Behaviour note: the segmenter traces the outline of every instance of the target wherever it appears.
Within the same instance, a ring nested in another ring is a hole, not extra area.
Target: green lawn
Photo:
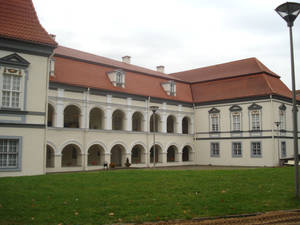
[[[300,208],[300,201],[294,199],[294,168],[260,168],[262,169],[236,170],[198,171],[192,170],[187,171],[165,170],[122,170],[81,173],[55,174],[40,176],[8,178],[0,178],[0,224],[98,224],[118,222],[138,222],[159,220],[182,219],[211,216],[269,211],[274,210]]]

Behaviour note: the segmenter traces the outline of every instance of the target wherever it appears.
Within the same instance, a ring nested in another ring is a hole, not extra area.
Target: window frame
[[[26,78],[26,72],[24,69],[16,67],[8,66],[0,66],[0,108],[2,109],[19,110],[23,110],[25,101],[24,97],[25,95],[24,91],[25,87]],[[4,91],[9,93],[9,105],[4,105],[3,96]],[[5,77],[9,77],[10,89],[4,89],[4,83]],[[13,101],[14,97],[13,98],[13,93],[18,93],[18,99],[17,106],[13,105]],[[19,82],[18,83],[18,90],[14,90],[14,78],[18,78]],[[7,72],[5,72],[9,69],[13,69],[19,71],[18,74],[11,74]]]
[[[251,123],[251,131],[261,131],[262,127],[261,126],[261,114],[260,110],[251,110],[250,113],[251,121],[250,125]],[[257,119],[256,117],[255,120],[257,120],[258,121],[254,121],[254,114],[255,115],[257,115]],[[256,127],[257,124],[260,125]],[[254,124],[255,123],[255,126]]]
[[[17,162],[17,166],[15,167],[0,167],[0,172],[8,172],[21,171],[22,167],[22,137],[20,136],[0,136],[0,139],[3,140],[16,140],[18,141],[17,154],[17,159],[16,157]]]
[[[230,129],[234,132],[241,132],[242,130],[241,112],[231,112],[231,113],[232,129]],[[237,124],[234,118],[236,117],[235,116],[238,116],[239,117],[238,122]],[[238,124],[239,128],[240,129],[236,129],[235,125]]]
[[[251,142],[251,148],[250,146],[251,150],[251,157],[254,158],[262,158],[262,143],[259,141],[255,141]],[[254,149],[257,144],[259,144],[259,148],[260,154],[257,154],[258,149],[256,149],[256,153],[255,154]]]
[[[211,113],[210,116],[210,123],[211,121],[210,125],[211,123],[210,128],[210,132],[220,132],[220,117],[219,113]]]
[[[218,142],[211,142],[210,145],[210,156],[213,157],[220,157],[220,143]],[[217,147],[216,149],[214,148]]]
[[[232,158],[242,158],[243,156],[242,146],[242,142],[232,142]],[[240,145],[240,154],[235,154],[235,145],[238,144]]]
[[[280,124],[279,127],[280,125],[280,130],[286,130],[286,112],[285,110],[281,110],[280,108],[279,113],[279,120]]]

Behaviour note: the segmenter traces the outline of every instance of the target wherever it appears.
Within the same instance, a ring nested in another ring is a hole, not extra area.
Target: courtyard
[[[144,169],[129,169],[88,172],[50,174],[39,176],[15,177],[1,178],[0,183],[1,196],[0,201],[0,224],[99,224],[122,223],[139,223],[153,221],[163,221],[179,219],[187,220],[193,218],[212,217],[279,210],[296,209],[300,207],[300,202],[294,198],[293,167],[275,168],[233,168],[207,167],[192,167],[179,170],[175,168],[162,170],[158,168],[154,170]]]

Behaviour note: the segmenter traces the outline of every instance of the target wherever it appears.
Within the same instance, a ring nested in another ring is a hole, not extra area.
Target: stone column
[[[182,134],[182,122],[183,116],[180,114],[179,114],[176,119],[176,123],[177,125],[176,129],[176,133]]]
[[[161,127],[161,131],[162,133],[166,133],[167,131],[167,121],[166,114],[167,113],[163,112],[160,114],[161,118],[161,122],[160,123]]]
[[[128,108],[126,112],[125,119],[125,130],[128,131],[132,131],[132,112],[130,108]]]
[[[61,98],[64,96],[64,89],[58,89],[57,94],[58,99],[56,103],[56,122],[55,126],[60,128],[64,127],[64,104]]]
[[[109,130],[113,129],[112,128],[112,110],[111,105],[110,105],[112,100],[112,96],[111,95],[107,95],[106,101],[107,105],[105,111],[106,109],[104,120],[105,118],[105,125],[104,129]]]

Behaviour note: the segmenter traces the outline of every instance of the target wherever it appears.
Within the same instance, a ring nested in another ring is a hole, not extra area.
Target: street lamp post
[[[153,114],[153,165],[155,168],[156,155],[155,140],[155,130],[156,132],[155,128],[156,130],[155,125],[155,115],[156,111],[160,108],[157,106],[150,106],[150,110],[152,110]]]
[[[281,123],[282,122],[276,121],[278,122],[274,122],[277,128],[277,135],[278,133],[277,142],[278,151],[278,155],[279,165],[280,163],[280,153],[279,142],[279,138],[280,132],[279,131],[279,127]]]
[[[289,28],[290,42],[291,64],[292,89],[293,109],[293,129],[294,145],[295,177],[295,195],[297,199],[299,196],[299,190],[298,169],[298,164],[299,160],[298,155],[298,136],[297,131],[298,133],[297,122],[297,111],[296,100],[295,79],[294,62],[293,41],[292,28],[295,20],[299,14],[300,12],[300,3],[287,2],[283,4],[282,4],[275,9],[276,12],[286,21]]]

